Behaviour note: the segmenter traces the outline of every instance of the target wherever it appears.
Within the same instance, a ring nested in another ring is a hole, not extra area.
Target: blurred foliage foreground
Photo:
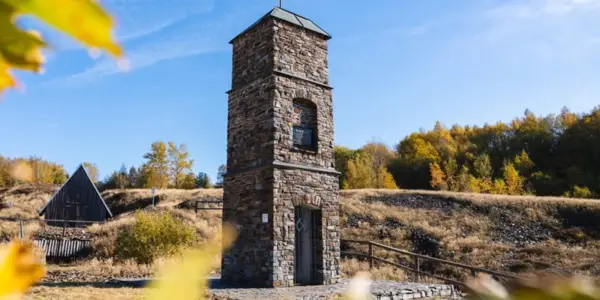
[[[24,30],[15,24],[21,16],[27,15],[38,19],[54,28],[67,34],[76,40],[92,48],[90,53],[96,57],[100,50],[104,50],[116,57],[122,57],[122,49],[113,41],[112,32],[115,23],[110,16],[100,5],[96,0],[0,0],[0,94],[7,88],[19,86],[11,73],[11,69],[17,69],[36,72],[42,72],[45,61],[41,51],[49,46],[37,31]]]
[[[221,236],[217,236],[213,241],[206,244],[201,248],[187,251],[180,256],[170,261],[161,269],[155,280],[151,282],[146,291],[146,299],[153,300],[163,299],[195,300],[208,298],[208,274],[215,262],[214,258],[231,245],[236,237],[236,233],[232,226],[224,226]],[[467,299],[488,299],[492,300],[525,299],[531,300],[546,299],[579,299],[600,300],[600,289],[593,281],[586,278],[572,277],[560,277],[556,275],[536,275],[510,282],[505,287],[488,276],[481,275],[471,279],[467,283]],[[39,262],[34,252],[34,246],[30,242],[15,240],[8,244],[4,244],[0,250],[0,300],[15,299],[21,299],[26,293],[28,288],[43,278],[46,272],[43,264]],[[370,299],[369,287],[371,283],[368,273],[362,271],[351,280],[342,298],[350,300]]]

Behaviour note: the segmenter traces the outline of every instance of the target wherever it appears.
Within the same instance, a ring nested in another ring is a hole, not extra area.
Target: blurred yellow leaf
[[[0,299],[8,299],[17,298],[24,294],[30,286],[45,276],[45,270],[43,266],[39,264],[35,257],[32,244],[27,242],[15,241],[0,248]]]
[[[122,57],[122,50],[112,37],[113,21],[104,9],[94,0],[0,0],[0,93],[7,88],[18,86],[10,71],[11,67],[30,71],[39,72],[43,71],[44,58],[41,49],[48,46],[37,32],[22,30],[15,25],[16,18],[23,14],[28,14],[38,18],[92,48],[106,51],[117,57]]]
[[[26,162],[22,161],[18,161],[18,162],[14,164],[10,171],[10,174],[14,179],[26,182],[30,182],[33,181],[34,176],[32,167]]]
[[[16,82],[12,76],[9,71],[9,67],[0,57],[0,92],[5,89],[13,87],[16,87]]]
[[[90,0],[0,0],[10,5],[20,13],[31,14],[89,46],[104,49],[110,53],[118,57],[122,55],[122,49],[113,41],[112,30],[114,25],[112,19],[96,1]]]
[[[44,61],[41,51],[41,47],[46,47],[45,43],[41,40],[39,34],[31,32],[26,32],[16,27],[13,21],[16,16],[16,12],[14,8],[5,4],[0,1],[0,57],[7,63],[14,67],[33,71],[37,72],[41,70],[41,66]]]
[[[371,299],[372,296],[370,292],[370,288],[372,281],[370,277],[370,273],[366,272],[358,272],[352,279],[348,285],[347,289],[342,299],[349,300],[364,300]]]
[[[576,300],[600,300],[600,288],[593,283],[590,279],[576,276],[566,277],[553,274],[537,274],[525,277],[509,281],[505,287],[493,279],[488,275],[480,275],[476,278],[471,279],[466,283],[470,291],[467,299],[475,299],[496,300],[500,299],[523,300],[565,300],[569,299]]]
[[[210,271],[214,266],[214,262],[215,257],[225,250],[232,244],[236,237],[236,233],[232,226],[224,226],[221,234],[221,238],[217,237],[203,248],[199,250],[188,251],[182,255],[181,259],[174,259],[167,264],[159,273],[156,280],[151,283],[148,289],[148,300],[155,300],[174,299],[181,300],[194,300],[203,299],[205,295],[203,293],[207,288],[207,278]]]

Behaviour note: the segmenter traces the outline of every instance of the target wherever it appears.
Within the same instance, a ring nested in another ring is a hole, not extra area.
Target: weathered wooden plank
[[[49,239],[38,239],[33,242],[38,245],[38,247],[42,248],[47,258],[54,259],[70,259],[80,257],[88,254],[91,249],[92,245],[92,240],[67,239],[69,240]]]

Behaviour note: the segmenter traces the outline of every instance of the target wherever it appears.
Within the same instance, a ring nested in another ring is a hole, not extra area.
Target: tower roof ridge
[[[331,35],[311,20],[307,18],[277,6],[272,9],[266,14],[254,23],[231,40],[230,43],[231,43],[240,36],[242,35],[262,21],[266,18],[272,17],[301,27],[324,36],[327,39],[331,39]]]

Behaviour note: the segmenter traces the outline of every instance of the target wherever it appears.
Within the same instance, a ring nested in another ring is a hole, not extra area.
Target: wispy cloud
[[[170,0],[166,1],[154,0],[107,0],[100,3],[108,10],[116,22],[115,38],[121,43],[150,35],[187,18],[196,15],[211,12],[215,6],[215,0]],[[39,30],[55,51],[66,51],[83,49],[82,45],[63,33],[47,26],[35,18],[26,17],[21,21],[27,27]]]
[[[196,55],[223,51],[229,49],[223,34],[228,28],[221,24],[229,20],[215,20],[199,12],[192,14],[192,10],[185,8],[194,7],[193,3],[212,1],[177,0],[168,2],[155,0],[110,0],[115,10],[121,13],[121,22],[127,30],[121,35],[131,41],[125,43],[126,56],[130,66],[129,72],[144,69],[164,61]],[[104,77],[116,74],[121,72],[115,60],[110,57],[104,57],[88,68],[76,73],[47,81],[43,85],[47,87],[73,87],[93,83]],[[154,19],[153,14],[161,10],[167,11],[171,18]],[[236,16],[230,15],[223,19],[232,19]],[[208,6],[204,6],[206,13],[210,10]],[[178,6],[174,2],[181,2]],[[172,4],[175,9],[170,8]]]
[[[594,11],[600,9],[600,1],[596,0],[518,0],[520,1],[512,0],[505,2],[487,12],[487,16],[496,19],[529,19],[536,18],[559,17],[574,13],[582,13]]]
[[[215,6],[215,0],[171,0],[167,1],[153,0],[107,0],[105,5],[108,10],[113,12],[114,16],[117,21],[117,37],[123,41],[133,39],[156,32],[188,17],[200,14],[211,12]]]
[[[168,41],[144,45],[129,52],[128,57],[130,65],[129,72],[143,69],[167,60],[226,50],[226,47],[218,45],[215,41],[208,38],[187,36],[175,38]],[[122,72],[115,61],[111,58],[104,58],[91,67],[79,73],[52,80],[45,83],[46,86],[55,87],[70,87],[83,85],[95,82],[103,77],[116,74]]]
[[[580,60],[598,52],[600,48],[600,36],[597,30],[600,26],[600,0],[506,0],[461,20],[468,28],[472,28],[469,33],[457,37],[455,45],[465,51],[470,51],[495,53],[502,52],[502,56],[515,62],[532,59],[553,62]]]

